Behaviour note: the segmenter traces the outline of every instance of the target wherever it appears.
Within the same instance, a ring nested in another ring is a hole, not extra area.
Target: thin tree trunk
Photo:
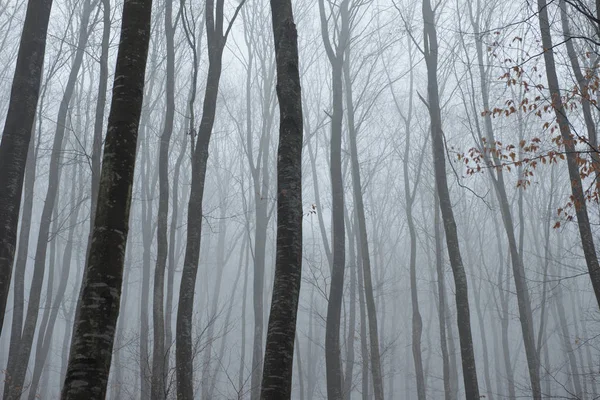
[[[529,292],[522,255],[519,251],[518,244],[515,235],[514,223],[504,180],[503,168],[488,168],[489,175],[495,190],[500,208],[503,224],[506,232],[511,258],[521,326],[533,398],[537,400],[541,400],[541,387],[539,377],[539,358],[536,350],[534,334],[533,317]],[[469,3],[471,20],[476,39],[475,43],[476,47],[482,99],[484,110],[490,110],[489,93],[487,85],[487,76],[483,52],[483,36],[480,32],[479,20],[482,14],[480,0],[476,4],[476,10],[472,9],[471,3]],[[501,161],[496,152],[496,139],[494,134],[491,115],[487,112],[484,117],[484,123],[485,135],[489,149],[483,148],[484,157],[488,164],[501,165]],[[478,119],[475,123],[479,129]],[[489,375],[486,373],[486,382]]]
[[[319,10],[321,22],[321,33],[332,71],[332,103],[330,151],[330,169],[332,193],[332,263],[330,287],[327,310],[325,348],[327,389],[328,400],[343,400],[343,375],[340,352],[340,324],[344,285],[345,263],[344,197],[344,190],[342,168],[342,135],[343,113],[343,63],[346,44],[345,37],[341,37],[335,48],[332,47],[324,4],[324,0],[319,0]],[[347,13],[340,13],[342,17],[342,32],[347,32]],[[344,0],[340,5],[340,9],[348,9],[348,1]]]
[[[154,277],[153,320],[153,331],[154,335],[152,361],[151,400],[158,400],[165,399],[167,395],[166,388],[166,377],[168,361],[168,354],[165,350],[165,326],[164,295],[165,273],[169,248],[167,236],[168,232],[169,196],[169,147],[173,130],[175,109],[175,52],[174,37],[175,29],[172,19],[172,0],[166,0],[165,4],[164,25],[166,40],[166,108],[164,129],[161,136],[159,155],[159,199],[157,225],[157,258]]]
[[[439,308],[438,309],[438,320],[440,332],[440,338],[442,357],[442,364],[444,384],[444,390],[445,400],[455,400],[455,393],[452,389],[453,384],[450,375],[450,360],[448,352],[448,348],[446,338],[446,312],[445,273],[444,274],[442,240],[439,201],[438,195],[434,195],[435,199],[434,204],[435,209],[434,214],[434,236],[436,261],[437,283]],[[456,368],[455,364],[451,366]]]
[[[350,400],[353,388],[353,375],[355,360],[355,348],[354,344],[356,333],[356,305],[357,267],[354,234],[351,230],[351,224],[347,209],[345,209],[345,223],[347,235],[349,239],[349,254],[350,258],[348,267],[350,271],[350,289],[348,303],[349,301],[349,315],[347,339],[346,345],[347,349],[343,391],[345,400]]]
[[[371,263],[364,204],[357,147],[357,133],[354,121],[354,113],[351,76],[350,75],[350,64],[349,45],[346,49],[346,57],[344,64],[344,75],[346,87],[346,96],[351,163],[354,200],[357,217],[364,277],[364,282],[369,328],[371,367],[375,400],[383,400],[384,394],[379,343],[379,337],[377,319],[377,315],[372,278]],[[341,5],[342,25],[343,30],[344,20],[350,19],[347,2]],[[419,398],[424,400],[424,379],[423,382],[423,396]],[[345,34],[349,36],[348,28]],[[349,38],[344,39],[349,42]],[[412,300],[417,301],[416,297]]]
[[[18,357],[11,380],[7,399],[18,399],[23,388],[38,318],[41,289],[43,284],[46,260],[46,256],[50,233],[50,227],[60,183],[61,169],[61,161],[69,107],[75,88],[85,52],[84,52],[89,35],[88,24],[92,8],[90,0],[85,0],[83,7],[79,29],[77,47],[64,93],[60,103],[48,174],[48,187],[42,212],[36,248],[33,275],[27,311],[20,343]]]
[[[466,400],[480,399],[472,336],[468,295],[467,279],[461,256],[457,230],[453,212],[451,200],[447,182],[445,162],[446,153],[444,145],[437,78],[438,58],[438,47],[434,13],[429,0],[423,0],[424,36],[424,48],[428,74],[428,106],[431,122],[431,130],[436,184],[444,225],[449,256],[454,276],[456,293],[457,315]]]
[[[223,14],[224,0],[217,0],[216,14],[214,0],[206,0],[206,25],[209,63],[203,107],[203,112],[196,142],[192,137],[192,176],[188,209],[186,247],[183,266],[176,326],[176,358],[177,398],[181,400],[190,400],[194,398],[192,331],[192,322],[195,288],[200,253],[202,222],[202,206],[203,200],[210,140],[215,119],[222,61],[222,55],[229,31],[243,3],[239,4],[226,32],[223,34]]]
[[[44,319],[48,320],[45,329],[40,329],[38,335],[38,344],[36,348],[36,361],[31,384],[29,390],[29,400],[34,400],[41,375],[50,349],[60,306],[63,301],[70,275],[74,236],[76,228],[82,201],[82,195],[81,191],[84,186],[81,177],[81,170],[78,174],[79,176],[77,180],[73,170],[72,178],[70,204],[74,205],[74,209],[71,213],[68,224],[69,228],[70,227],[67,240],[66,245],[63,251],[62,266],[59,284],[56,295],[51,307],[48,308],[48,315],[46,318],[46,309]]]

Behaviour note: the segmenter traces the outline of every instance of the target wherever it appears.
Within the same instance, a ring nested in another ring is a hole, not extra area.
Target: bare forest
[[[61,399],[66,400],[319,400],[600,399],[600,11],[598,0],[0,0],[0,161],[0,398],[7,400]]]

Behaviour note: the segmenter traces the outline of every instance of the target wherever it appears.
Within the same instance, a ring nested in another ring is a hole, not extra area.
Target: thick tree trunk
[[[52,0],[30,0],[27,7],[12,86],[8,111],[0,144],[0,187],[4,188],[0,192],[0,333],[2,330],[11,277],[16,245],[18,220],[28,151],[38,100],[45,53],[47,31],[52,2]]]
[[[124,0],[121,34],[113,90],[112,101],[105,144],[92,243],[84,274],[74,325],[70,356],[61,399],[105,399],[120,300],[124,261],[129,224],[129,218],[137,144],[137,134],[142,105],[144,81],[150,34],[152,0]]]
[[[445,149],[441,119],[441,112],[437,79],[438,53],[437,35],[435,25],[435,16],[429,0],[423,0],[424,36],[424,48],[428,79],[428,105],[431,122],[431,129],[436,186],[444,225],[449,256],[454,276],[456,294],[457,314],[465,391],[466,400],[475,400],[480,398],[472,337],[468,293],[467,279],[462,260],[457,232],[447,180],[445,162],[446,153]]]
[[[300,81],[298,61],[297,31],[294,23],[291,0],[271,0],[272,19],[277,70],[277,91],[280,113],[280,133],[277,162],[277,229],[275,273],[270,315],[268,325],[261,393],[261,399],[266,400],[290,399],[292,390],[293,357],[296,332],[296,322],[302,270],[302,162],[303,126]]]

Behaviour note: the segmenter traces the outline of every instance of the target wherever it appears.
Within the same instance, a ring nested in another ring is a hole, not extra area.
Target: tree
[[[551,100],[551,107],[554,111],[563,143],[565,148],[572,195],[582,247],[595,296],[600,307],[600,266],[597,256],[587,208],[586,199],[583,188],[579,168],[578,160],[579,156],[575,150],[574,136],[572,132],[560,92],[560,88],[554,58],[552,41],[546,0],[537,0],[539,16],[539,23],[542,40],[543,53],[546,67],[546,74]]]
[[[277,91],[280,113],[280,138],[278,150],[277,175],[277,245],[274,285],[268,326],[261,394],[261,399],[267,400],[291,399],[294,344],[296,336],[296,321],[301,280],[302,264],[302,155],[303,127],[300,79],[298,64],[297,32],[295,27],[291,0],[271,0],[272,19],[277,69]]]
[[[35,253],[34,270],[29,294],[27,311],[22,331],[18,352],[13,354],[15,358],[9,360],[11,378],[6,398],[13,399],[18,399],[24,387],[25,377],[30,356],[39,313],[39,308],[46,266],[46,258],[56,202],[59,191],[62,166],[63,143],[67,129],[67,120],[70,103],[75,91],[75,87],[85,52],[85,47],[89,37],[89,20],[92,9],[91,0],[87,0],[82,4],[81,19],[77,36],[77,48],[75,52],[65,89],[59,107],[55,134],[53,140],[48,177],[48,184],[41,216]]]
[[[332,93],[332,104],[330,150],[330,169],[332,193],[332,255],[331,278],[327,312],[325,350],[326,363],[327,393],[329,400],[343,400],[343,376],[340,351],[340,324],[344,286],[345,262],[344,194],[344,189],[342,169],[342,142],[343,110],[343,69],[345,49],[348,44],[348,27],[349,21],[347,12],[349,0],[343,0],[339,5],[340,12],[335,17],[335,25],[340,24],[340,31],[335,33],[334,37],[339,34],[337,43],[332,43],[328,26],[328,19],[325,13],[324,0],[319,0],[319,9],[321,24],[321,32],[327,56],[331,65]]]
[[[110,113],[105,143],[94,227],[74,324],[72,343],[62,396],[63,400],[84,398],[105,399],[112,354],[112,349],[119,310],[125,252],[129,227],[129,217],[136,155],[138,127],[141,113],[146,64],[150,37],[152,0],[124,0],[122,24]]]
[[[28,3],[11,91],[9,107],[0,144],[0,187],[4,188],[0,193],[0,332],[2,332],[3,323],[10,284],[15,253],[18,221],[27,156],[38,101],[46,44],[46,39],[52,0],[32,1]]]
[[[154,279],[153,322],[154,337],[152,359],[152,377],[151,394],[152,400],[166,399],[166,372],[168,364],[168,354],[165,350],[165,324],[171,321],[165,321],[164,302],[165,273],[169,248],[169,244],[167,239],[168,227],[169,199],[169,149],[170,141],[173,130],[175,110],[175,48],[174,41],[175,27],[172,20],[172,0],[167,0],[165,4],[164,27],[165,32],[167,57],[166,64],[166,101],[165,124],[161,138],[159,156],[159,197],[157,235],[157,258]],[[171,246],[175,245],[171,241]]]
[[[207,41],[209,62],[202,116],[196,139],[192,134],[192,178],[188,208],[186,245],[180,290],[179,302],[177,314],[176,343],[176,359],[177,393],[178,399],[194,399],[192,337],[192,320],[196,279],[198,267],[200,250],[202,225],[202,208],[210,141],[216,114],[217,100],[222,67],[222,55],[231,28],[244,2],[239,4],[225,32],[223,30],[224,16],[223,12],[224,0],[217,0],[215,8],[215,0],[207,0],[205,10]]]
[[[439,198],[449,256],[453,272],[456,290],[455,294],[464,383],[466,400],[475,400],[480,398],[471,329],[467,279],[462,260],[456,225],[447,180],[445,162],[446,152],[444,143],[437,77],[438,59],[438,45],[434,11],[431,6],[430,0],[423,0],[422,8],[424,23],[424,45],[423,49],[427,68],[427,79],[428,107],[431,123],[430,127],[431,131],[434,163],[434,171],[437,194]]]

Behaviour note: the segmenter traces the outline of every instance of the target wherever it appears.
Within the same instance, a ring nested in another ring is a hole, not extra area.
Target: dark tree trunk
[[[123,7],[122,27],[113,90],[111,110],[109,115],[92,241],[83,279],[74,325],[70,356],[61,399],[105,399],[114,338],[119,310],[125,252],[129,225],[129,217],[136,155],[138,127],[142,108],[144,81],[150,34],[152,0],[125,0]]]
[[[20,43],[12,86],[8,111],[0,144],[0,187],[4,188],[0,192],[0,333],[2,330],[6,305],[9,291],[17,237],[17,229],[28,150],[38,101],[45,52],[48,23],[53,0],[29,0]]]
[[[446,153],[444,143],[437,77],[438,59],[438,51],[437,34],[435,26],[435,16],[429,0],[423,0],[424,36],[424,48],[428,79],[428,106],[431,122],[431,129],[436,186],[439,199],[450,261],[453,271],[456,291],[455,295],[457,307],[457,318],[459,333],[465,391],[466,400],[475,400],[480,398],[472,337],[468,293],[467,279],[462,260],[456,224],[454,217],[447,180],[445,162]]]
[[[20,342],[18,356],[11,378],[7,399],[18,399],[23,388],[39,314],[39,307],[46,266],[46,258],[53,214],[59,190],[62,164],[61,160],[63,152],[63,145],[67,124],[70,103],[74,93],[89,34],[88,27],[89,19],[92,9],[91,2],[88,0],[84,1],[78,35],[77,47],[63,96],[60,103],[52,149],[48,174],[48,186],[40,222],[35,254],[34,268],[30,292],[28,298],[28,305]]]
[[[539,22],[544,52],[544,57],[549,90],[552,101],[551,105],[554,110],[565,149],[573,199],[582,246],[589,274],[596,299],[600,307],[600,269],[589,218],[586,201],[579,169],[578,159],[579,155],[575,152],[575,145],[566,111],[562,101],[557,73],[554,60],[553,47],[546,0],[537,0],[539,15]]]
[[[272,19],[277,70],[277,91],[280,113],[280,136],[277,161],[277,220],[276,263],[271,308],[268,325],[261,393],[261,400],[277,400],[290,399],[292,390],[293,357],[296,328],[296,321],[301,280],[302,262],[302,161],[303,127],[300,80],[298,64],[298,55],[297,34],[294,22],[291,0],[271,0]]]

